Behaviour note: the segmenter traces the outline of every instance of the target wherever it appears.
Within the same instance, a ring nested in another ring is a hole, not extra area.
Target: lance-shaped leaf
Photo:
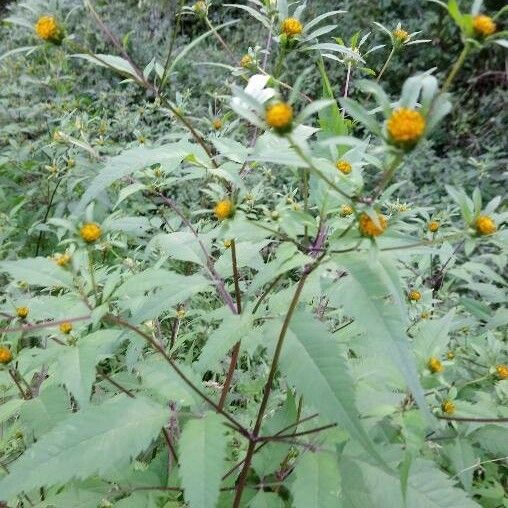
[[[111,399],[99,406],[91,406],[86,410],[78,413],[67,418],[45,435],[22,455],[10,468],[10,473],[0,481],[0,489],[1,497],[8,500],[19,493],[39,487],[62,484],[72,479],[84,479],[95,474],[103,475],[111,472],[113,468],[126,463],[145,449],[157,435],[167,419],[167,412],[165,407],[143,398],[130,399],[124,394]]]
[[[185,426],[182,432],[179,445],[180,457],[180,473],[184,490],[184,497],[191,508],[214,508],[218,499],[221,477],[224,471],[224,465],[226,449],[226,439],[221,419],[216,413],[209,413],[203,418],[190,420]]]
[[[338,347],[324,325],[314,319],[312,315],[302,312],[294,316],[287,334],[280,362],[281,371],[292,385],[303,395],[305,400],[319,411],[320,415],[342,425],[354,439],[358,440],[366,450],[381,463],[383,462],[360,422],[355,404],[354,393],[354,384]]]
[[[407,317],[403,304],[403,293],[398,275],[395,268],[388,258],[382,257],[375,258],[356,254],[352,256],[341,256],[340,261],[350,274],[341,290],[347,297],[343,301],[346,312],[357,321],[369,336],[369,340],[376,341],[385,349],[403,375],[407,384],[420,408],[431,421],[433,417],[428,408],[413,357],[410,350],[406,332],[407,324]]]
[[[340,481],[340,475],[338,462],[335,455],[326,453],[306,453],[301,460],[297,462],[296,471],[296,478],[291,489],[293,497],[293,502],[292,506],[295,508],[337,508],[339,505]]]

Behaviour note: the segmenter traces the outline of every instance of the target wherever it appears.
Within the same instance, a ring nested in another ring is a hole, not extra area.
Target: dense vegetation
[[[0,506],[12,507],[369,508],[508,508],[508,368],[506,288],[506,72],[506,8],[503,1],[346,0],[210,2],[185,3],[180,0],[29,0],[12,2],[1,11],[0,64]]]

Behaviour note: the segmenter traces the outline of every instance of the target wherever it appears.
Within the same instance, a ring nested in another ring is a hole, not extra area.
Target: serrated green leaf
[[[326,453],[306,453],[297,463],[295,470],[296,478],[291,488],[293,499],[292,507],[296,508],[336,508],[339,504],[340,482],[340,475],[338,462],[334,454]]]
[[[369,340],[376,342],[380,348],[386,349],[395,364],[401,372],[418,405],[430,421],[434,420],[428,408],[413,357],[409,348],[406,332],[407,324],[407,316],[403,307],[403,303],[401,285],[395,269],[388,258],[380,257],[374,259],[358,254],[354,256],[341,256],[341,262],[351,275],[346,281],[345,287],[340,289],[348,295],[344,302],[344,306],[347,313],[354,318],[369,335]]]
[[[226,439],[221,417],[214,413],[207,413],[205,417],[188,421],[183,429],[179,443],[180,459],[180,474],[184,491],[184,496],[190,508],[215,508],[219,495],[219,488],[224,468],[226,448]]]
[[[162,406],[141,398],[132,399],[122,394],[111,399],[99,406],[92,406],[64,420],[32,446],[10,467],[10,473],[0,481],[0,491],[4,499],[9,499],[20,493],[37,487],[61,484],[75,478],[84,479],[94,474],[104,474],[120,464],[125,463],[147,447],[157,435],[167,419],[167,409]]]
[[[288,380],[305,398],[310,403],[317,409],[322,417],[327,418],[344,426],[351,436],[358,440],[367,451],[378,460],[382,462],[371,441],[360,423],[354,399],[354,384],[336,344],[324,325],[315,320],[313,316],[302,312],[295,315],[292,319],[280,361],[281,371]]]

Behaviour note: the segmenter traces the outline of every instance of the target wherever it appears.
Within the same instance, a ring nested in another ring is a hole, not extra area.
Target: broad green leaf
[[[357,321],[366,332],[370,340],[377,343],[378,347],[385,350],[404,376],[406,382],[421,410],[425,413],[429,420],[433,420],[427,405],[416,367],[409,346],[406,332],[407,318],[404,307],[401,285],[394,267],[388,258],[382,257],[376,259],[358,255],[341,256],[340,261],[350,274],[340,291],[348,295],[343,301],[346,312]]]
[[[197,371],[215,370],[219,361],[225,357],[228,352],[236,342],[240,341],[253,329],[253,320],[254,316],[250,312],[246,312],[239,315],[228,313],[218,328],[211,333],[208,337],[196,366]]]
[[[226,445],[225,429],[220,416],[211,412],[206,414],[203,418],[193,419],[187,422],[183,429],[179,443],[180,473],[184,490],[184,496],[190,508],[214,508],[218,499],[221,477],[224,472]]]
[[[398,475],[391,475],[366,461],[357,458],[345,457],[341,463],[343,498],[345,505],[349,508],[365,508],[396,507],[417,508],[479,508],[478,504],[468,497],[464,491],[455,487],[452,481],[432,463],[419,459],[415,460],[410,468],[407,487],[406,503],[404,503],[400,481]]]
[[[285,504],[280,496],[273,492],[266,492],[260,489],[249,504],[249,508],[285,508]]]
[[[281,371],[291,384],[303,395],[305,400],[317,409],[321,416],[343,425],[353,438],[357,439],[372,456],[381,461],[370,439],[361,425],[355,405],[354,394],[354,384],[338,347],[324,325],[316,320],[310,314],[299,313],[293,317],[287,335],[280,361]]]
[[[20,281],[25,281],[31,285],[50,287],[72,286],[72,275],[68,272],[59,266],[51,259],[40,257],[35,258],[29,258],[12,261],[6,261],[0,262],[0,272],[6,272],[14,279]]]
[[[183,140],[182,142],[163,145],[155,148],[139,147],[127,150],[119,155],[109,158],[106,162],[104,167],[88,186],[76,208],[73,213],[78,216],[83,213],[87,205],[101,193],[105,191],[113,182],[154,164],[160,164],[167,170],[171,171],[175,169],[184,158],[191,154],[195,154],[199,159],[206,160],[206,155],[202,149]]]
[[[106,474],[116,466],[126,463],[146,448],[157,435],[167,419],[168,414],[166,408],[143,398],[132,399],[124,395],[120,395],[109,400],[99,406],[92,406],[65,419],[33,445],[10,467],[10,473],[0,481],[0,491],[4,499],[9,499],[22,492],[42,486],[50,486],[64,483],[74,478],[84,479],[95,474]]]
[[[23,405],[25,401],[22,399],[12,399],[0,405],[0,424],[7,420],[16,414]]]
[[[296,477],[291,489],[293,500],[292,506],[295,508],[337,508],[339,505],[340,481],[340,475],[338,462],[335,454],[323,452],[313,453],[307,452],[297,462],[295,470]]]

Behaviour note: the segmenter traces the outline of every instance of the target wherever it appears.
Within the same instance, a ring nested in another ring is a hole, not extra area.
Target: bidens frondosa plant
[[[419,5],[418,19],[405,19],[401,2],[347,2],[352,12],[319,10],[327,1],[171,2],[119,2],[27,2],[14,5],[6,56],[2,54],[2,115],[0,161],[0,505],[14,507],[289,508],[492,508],[504,505],[507,383],[503,244],[506,214],[499,195],[502,153],[495,144],[500,128],[497,119],[478,140],[473,130],[498,104],[494,88],[503,66],[487,57],[455,88],[442,89],[458,34],[445,19],[441,27],[427,4]],[[502,33],[502,19],[474,23],[474,16],[490,15],[484,7],[469,18],[471,44],[488,45]],[[68,35],[59,46],[48,44],[64,25]],[[364,13],[381,10],[386,27]],[[382,31],[360,29],[375,24]]]

